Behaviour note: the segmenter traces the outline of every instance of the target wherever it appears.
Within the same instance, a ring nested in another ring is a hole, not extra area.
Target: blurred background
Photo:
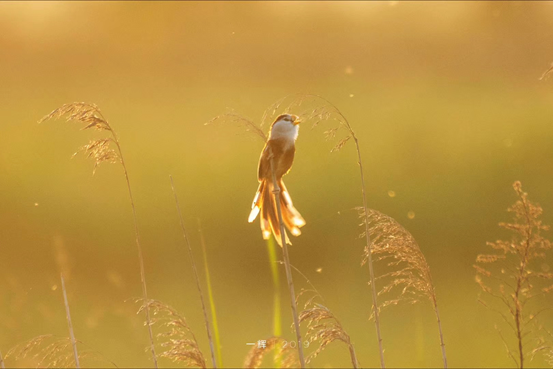
[[[544,206],[544,222],[553,224],[553,80],[538,81],[553,60],[553,2],[350,2],[0,2],[0,248],[0,349],[4,354],[15,345],[42,334],[68,335],[59,278],[60,268],[65,270],[75,332],[84,349],[96,350],[122,368],[151,366],[146,329],[132,299],[141,296],[138,260],[126,187],[120,166],[104,164],[92,175],[93,163],[80,155],[70,160],[76,150],[98,134],[61,120],[37,125],[39,118],[66,102],[83,101],[97,103],[119,135],[134,192],[142,237],[149,295],[174,307],[187,318],[210,365],[209,351],[198,299],[171,192],[169,174],[173,175],[197,260],[202,260],[196,219],[202,222],[220,326],[224,366],[241,366],[251,343],[272,336],[273,291],[269,261],[258,225],[246,223],[256,186],[256,168],[263,141],[234,124],[203,124],[229,109],[258,122],[266,108],[282,97],[294,93],[321,94],[341,109],[359,135],[366,174],[369,206],[395,218],[415,236],[429,263],[437,290],[449,362],[452,367],[499,367],[512,365],[494,324],[505,330],[500,317],[479,304],[473,266],[477,254],[487,252],[486,242],[512,237],[496,225],[512,218],[505,209],[517,200],[511,184],[519,179],[532,200]],[[350,143],[338,153],[329,153],[335,142],[325,142],[323,130],[305,125],[300,129],[295,165],[285,180],[296,205],[308,223],[291,248],[291,261],[314,284],[351,336],[362,366],[379,365],[374,324],[368,320],[371,302],[367,268],[360,266],[363,244],[354,207],[362,204],[355,148]],[[382,336],[389,367],[441,366],[441,357],[435,320],[429,301],[390,308],[381,313]],[[315,367],[349,366],[347,348],[336,343],[312,362]],[[282,289],[283,335],[293,340],[287,290]],[[7,366],[29,366],[37,363],[7,359]],[[301,276],[295,275],[296,289],[310,287]],[[539,355],[530,365],[545,366],[547,362]],[[553,318],[543,315],[542,322],[551,326]],[[161,359],[160,366],[172,366],[171,362]],[[510,333],[503,334],[514,348]]]

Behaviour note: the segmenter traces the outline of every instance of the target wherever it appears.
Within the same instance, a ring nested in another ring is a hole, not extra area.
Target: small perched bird
[[[275,198],[270,160],[272,156],[276,181],[280,189],[280,200],[283,223],[294,236],[298,236],[302,233],[299,228],[305,225],[305,221],[300,214],[293,206],[291,198],[281,178],[290,171],[293,163],[295,151],[295,142],[298,136],[300,119],[297,115],[283,114],[278,116],[271,126],[269,137],[261,154],[258,166],[258,176],[259,186],[253,202],[248,221],[253,222],[260,213],[260,224],[263,238],[268,239],[272,232],[279,245],[282,246],[280,227]],[[291,244],[290,240],[285,232],[286,243]]]

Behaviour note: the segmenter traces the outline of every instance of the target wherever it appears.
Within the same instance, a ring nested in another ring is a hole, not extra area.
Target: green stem
[[[218,367],[223,367],[222,360],[221,346],[220,339],[220,335],[217,318],[216,310],[210,276],[210,273],[208,265],[206,248],[204,236],[201,225],[200,219],[198,219],[198,223],[201,242],[203,252],[204,266],[208,291],[208,295],[210,306],[212,318],[213,328],[215,340]]]

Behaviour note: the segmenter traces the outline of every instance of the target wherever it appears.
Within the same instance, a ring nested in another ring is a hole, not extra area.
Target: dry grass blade
[[[116,133],[95,104],[77,102],[64,105],[45,116],[38,122],[41,123],[48,120],[61,118],[65,116],[67,121],[76,121],[85,124],[83,130],[94,128],[101,131],[109,131],[111,136],[98,140],[92,141],[80,149],[88,156],[95,160],[94,173],[99,164],[105,162],[116,163],[120,163],[123,169],[129,197],[133,218],[135,236],[140,266],[140,274],[143,299],[148,301],[143,255],[139,232],[135,205],[127,169],[118,137]],[[149,308],[146,308],[145,311],[150,342],[150,348],[155,368],[157,368],[157,357],[155,351],[153,334],[151,329]],[[115,150],[109,146],[113,143],[115,146]]]
[[[161,346],[165,349],[159,356],[164,357],[188,367],[195,367],[206,368],[206,362],[204,356],[200,350],[195,336],[191,330],[185,318],[180,315],[177,311],[168,305],[156,300],[136,300],[142,303],[139,309],[138,313],[147,309],[153,312],[154,317],[151,321],[152,326],[158,322],[160,327],[168,328],[168,330],[157,335],[158,339],[162,340]]]
[[[378,307],[379,309],[405,301],[412,303],[418,302],[421,296],[429,299],[432,303],[438,324],[443,363],[447,368],[447,359],[436,295],[432,280],[429,266],[418,244],[412,235],[394,219],[377,211],[371,209],[367,212],[363,207],[357,208],[363,229],[369,229],[373,241],[371,250],[365,248],[362,264],[366,263],[371,252],[376,258],[376,262],[385,260],[389,271],[376,278],[382,281],[383,285],[378,293],[379,296],[387,294],[396,290],[400,290],[399,295],[383,301]],[[363,232],[360,237],[366,237]]]
[[[296,367],[300,364],[293,348],[289,345],[285,345],[286,341],[279,337],[272,337],[265,340],[262,340],[252,347],[245,359],[243,367],[246,368],[259,368],[261,365],[264,357],[270,352],[276,350],[276,357],[275,361],[280,363],[280,368],[291,368]],[[263,342],[265,344],[259,344]]]
[[[537,352],[544,351],[547,346],[543,344],[541,338],[525,339],[535,335],[542,328],[534,329],[530,328],[529,324],[536,324],[538,315],[544,310],[537,312],[531,311],[531,307],[528,302],[551,291],[550,285],[553,278],[553,273],[545,272],[539,272],[536,268],[543,268],[545,255],[552,247],[552,243],[540,234],[544,231],[549,230],[549,226],[543,224],[540,218],[543,211],[540,206],[529,201],[527,194],[522,191],[521,182],[515,182],[513,187],[519,200],[507,210],[515,215],[512,223],[499,223],[500,227],[513,232],[513,237],[508,241],[500,240],[486,244],[496,252],[492,254],[477,255],[476,262],[487,267],[475,265],[477,274],[475,279],[484,292],[493,297],[506,312],[494,308],[490,308],[499,314],[512,330],[516,338],[516,355],[504,340],[510,357],[514,360],[518,367],[523,368],[528,356],[532,357]],[[531,346],[527,352],[527,346]]]
[[[306,363],[308,364],[322,352],[327,346],[333,342],[340,341],[347,345],[350,355],[353,368],[358,368],[358,362],[353,345],[349,336],[343,328],[341,324],[331,311],[326,307],[321,304],[314,302],[314,299],[319,296],[316,294],[305,303],[303,311],[299,315],[300,324],[307,321],[307,326],[306,339],[311,343],[318,342],[319,346],[316,350],[307,356]]]

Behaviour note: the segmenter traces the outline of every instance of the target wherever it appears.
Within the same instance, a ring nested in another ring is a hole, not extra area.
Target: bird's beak
[[[297,125],[301,123],[301,119],[297,116],[295,116],[295,119],[293,123],[295,125]]]

